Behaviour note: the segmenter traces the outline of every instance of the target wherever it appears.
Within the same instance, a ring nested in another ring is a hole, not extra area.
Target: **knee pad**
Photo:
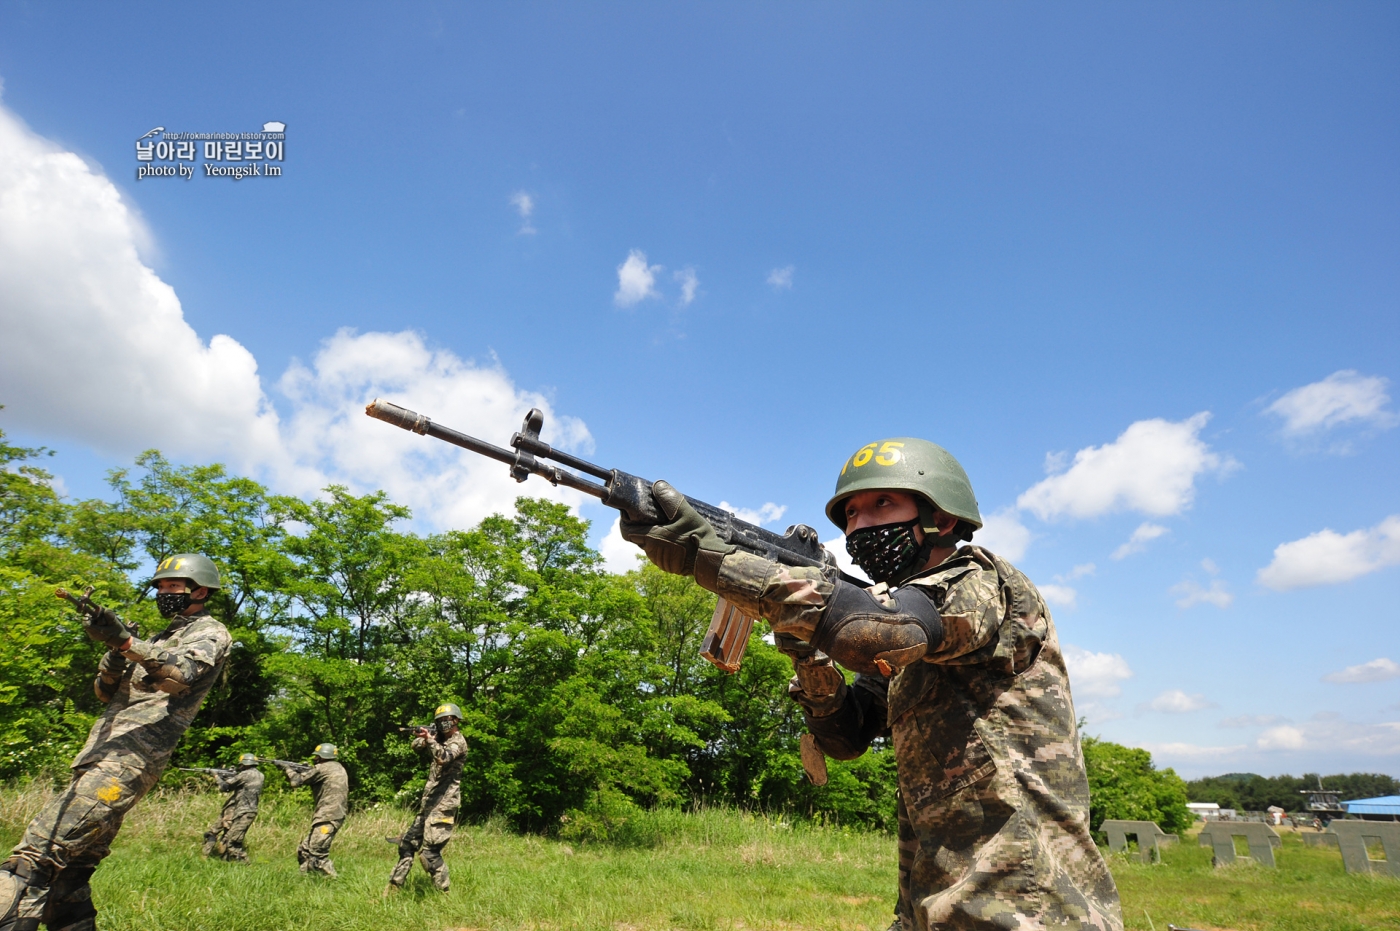
[[[442,869],[445,865],[444,861],[441,856],[439,847],[424,847],[419,856],[425,868],[431,873],[436,873]]]

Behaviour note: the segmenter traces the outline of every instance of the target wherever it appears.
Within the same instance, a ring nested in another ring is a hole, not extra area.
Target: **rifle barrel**
[[[528,473],[539,475],[554,484],[570,487],[600,499],[607,496],[609,488],[567,471],[536,461],[532,455],[514,452],[452,429],[434,423],[426,416],[380,399],[376,399],[366,406],[366,415],[417,434],[430,436],[504,463],[515,469],[523,469]],[[551,449],[551,453],[543,454],[600,477],[607,477],[610,472],[563,453],[555,454],[547,443],[538,445]]]

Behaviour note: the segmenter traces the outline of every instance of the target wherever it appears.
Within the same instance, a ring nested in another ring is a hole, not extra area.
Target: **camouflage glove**
[[[668,573],[694,576],[702,587],[713,590],[723,556],[735,551],[737,547],[723,543],[707,520],[697,512],[682,495],[666,482],[657,480],[652,487],[652,494],[660,510],[668,522],[660,524],[636,523],[624,519],[620,520],[620,531],[623,537],[642,548],[652,562]]]
[[[92,639],[105,644],[115,650],[126,644],[133,636],[132,632],[110,608],[102,608],[94,613],[84,615],[82,621],[85,632]]]

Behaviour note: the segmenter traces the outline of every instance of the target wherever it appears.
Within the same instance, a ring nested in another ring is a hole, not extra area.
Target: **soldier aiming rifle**
[[[256,819],[265,778],[257,766],[258,760],[253,754],[245,753],[240,756],[237,770],[181,767],[182,770],[207,773],[215,777],[219,791],[231,794],[221,809],[219,821],[204,834],[203,852],[205,856],[217,856],[225,860],[248,863],[248,856],[243,843],[247,832]]]
[[[116,613],[90,601],[91,590],[77,598],[61,589],[55,594],[76,604],[87,636],[107,646],[93,688],[107,710],[93,725],[86,743],[73,762],[71,783],[32,820],[10,858],[0,865],[0,931],[34,931],[42,922],[52,931],[93,931],[96,911],[91,899],[90,878],[109,851],[126,814],[156,783],[169,764],[172,753],[222,669],[232,642],[227,630],[204,607],[220,586],[219,572],[211,560],[199,554],[181,554],[162,560],[149,583],[157,589],[156,608],[171,623],[165,630],[146,641]]]
[[[317,745],[312,755],[317,759],[314,765],[274,759],[265,761],[281,768],[291,787],[308,786],[312,791],[314,806],[310,831],[297,847],[297,857],[302,873],[318,872],[335,879],[337,874],[329,854],[334,837],[348,814],[348,775],[343,765],[338,761],[338,751],[335,745],[327,743]]]
[[[683,495],[664,481],[653,483],[558,452],[538,439],[544,416],[533,409],[507,450],[432,423],[429,417],[377,400],[366,414],[419,434],[432,436],[506,463],[519,482],[535,474],[599,498],[622,512],[619,531],[663,571],[689,576],[720,599],[701,654],[721,668],[735,670],[753,618],[765,617],[796,672],[788,692],[802,707],[809,732],[803,748],[840,759],[855,759],[878,737],[891,737],[897,760],[900,884],[894,927],[906,929],[1013,927],[1027,931],[1122,931],[1123,919],[1116,886],[1089,833],[1088,788],[1066,667],[1049,610],[1034,584],[1009,562],[969,542],[983,524],[968,476],[950,453],[925,439],[896,437],[864,445],[843,464],[825,513],[844,534],[851,559],[877,583],[872,586],[839,572],[810,527],[791,527],[782,538]],[[551,458],[602,483],[538,461]],[[834,663],[858,674],[851,685]]]
[[[437,707],[433,726],[399,727],[400,732],[413,731],[412,747],[419,752],[427,751],[431,758],[428,779],[420,799],[417,816],[402,836],[385,838],[398,846],[400,859],[392,871],[385,894],[389,894],[401,888],[411,870],[415,853],[439,890],[445,893],[450,889],[449,869],[441,854],[450,839],[460,803],[460,783],[467,747],[466,739],[458,730],[462,713],[458,704],[447,702]]]

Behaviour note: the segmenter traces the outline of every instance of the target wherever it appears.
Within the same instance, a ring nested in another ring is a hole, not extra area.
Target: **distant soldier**
[[[385,893],[394,892],[404,884],[411,869],[415,853],[439,890],[445,893],[450,889],[449,868],[440,854],[450,839],[460,803],[460,784],[467,747],[466,741],[458,728],[462,714],[460,706],[449,702],[436,708],[434,728],[418,728],[411,746],[418,751],[427,750],[431,756],[428,780],[421,796],[418,813],[408,830],[400,837],[387,839],[398,845],[400,858],[392,872]]]
[[[293,788],[305,785],[311,788],[315,806],[309,833],[298,846],[297,857],[302,872],[320,872],[332,878],[337,876],[329,852],[336,833],[348,814],[348,776],[342,764],[337,761],[338,751],[333,744],[321,743],[312,751],[317,760],[315,765],[298,767],[279,763]]]
[[[258,815],[260,796],[266,779],[257,766],[257,759],[253,754],[245,753],[240,756],[237,773],[230,776],[215,773],[219,791],[231,794],[222,809],[220,819],[204,836],[204,852],[206,856],[217,855],[228,861],[249,862],[244,843],[245,835]]]
[[[156,604],[162,616],[172,620],[166,629],[149,640],[141,640],[113,611],[84,602],[83,625],[87,636],[110,647],[101,661],[93,689],[107,706],[72,765],[72,782],[33,819],[11,857],[0,865],[0,931],[34,931],[42,922],[54,931],[93,931],[96,912],[91,900],[90,877],[105,858],[127,812],[154,786],[168,765],[172,753],[222,669],[232,643],[228,630],[205,610],[205,603],[221,585],[214,562],[199,554],[180,554],[161,561],[149,583],[157,588]]]

